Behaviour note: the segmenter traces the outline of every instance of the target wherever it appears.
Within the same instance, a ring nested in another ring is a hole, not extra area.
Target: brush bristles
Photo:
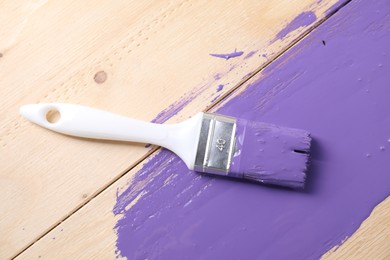
[[[275,125],[258,122],[239,120],[237,125],[238,133],[237,138],[238,142],[236,156],[233,160],[232,167],[232,176],[239,176],[245,179],[262,183],[300,189],[304,188],[309,161],[309,155],[311,143],[311,137],[309,132],[303,130],[280,127]]]
[[[294,158],[293,160],[299,163],[291,163],[288,168],[286,167],[276,171],[269,169],[261,169],[261,167],[254,167],[246,172],[243,173],[243,178],[251,181],[260,182],[264,184],[275,185],[287,187],[295,189],[303,189],[305,185],[306,175],[308,168],[310,158],[309,154],[311,145],[311,138],[309,133],[304,131],[298,130],[295,132],[295,129],[291,129],[290,133],[294,133],[296,140],[295,144],[289,152],[293,154]],[[282,162],[283,157],[279,158]]]

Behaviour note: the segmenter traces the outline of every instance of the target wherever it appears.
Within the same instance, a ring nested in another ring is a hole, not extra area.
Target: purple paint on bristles
[[[261,78],[253,82],[239,95],[226,102],[217,112],[254,121],[269,122],[309,130],[312,134],[311,161],[306,190],[302,192],[267,187],[197,174],[189,170],[178,157],[167,150],[163,150],[148,161],[136,175],[125,191],[119,195],[113,211],[115,215],[121,215],[116,225],[118,254],[132,259],[319,259],[325,252],[342,243],[357,230],[375,206],[390,195],[390,170],[389,149],[381,150],[377,148],[389,140],[390,118],[389,86],[390,74],[383,69],[390,66],[389,57],[386,53],[390,39],[390,7],[387,0],[369,1],[356,0],[351,2],[311,33],[295,46],[264,69]],[[332,44],[325,46],[317,43],[323,39],[332,39]],[[365,79],[358,83],[358,77]]]
[[[287,128],[265,123],[250,121],[242,119],[237,119],[237,126],[236,151],[232,163],[229,175],[267,184],[283,186],[296,189],[300,189],[304,188],[311,141],[309,132],[303,130]]]
[[[228,60],[228,59],[237,57],[241,56],[244,52],[242,51],[238,51],[238,53],[235,49],[235,51],[231,53],[221,54],[208,54],[211,56],[221,58]]]

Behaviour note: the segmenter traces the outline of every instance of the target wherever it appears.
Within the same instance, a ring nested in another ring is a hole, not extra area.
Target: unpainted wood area
[[[358,230],[339,247],[336,247],[332,249],[323,256],[323,259],[389,259],[390,257],[390,198],[388,198],[380,204],[374,209],[369,218],[364,221]]]
[[[0,115],[1,122],[0,131],[0,210],[3,214],[0,223],[0,258],[6,259],[17,255],[21,258],[78,258],[82,259],[115,257],[115,234],[113,229],[116,219],[111,211],[115,201],[117,187],[124,187],[139,167],[139,163],[154,151],[156,147],[116,142],[105,142],[66,137],[40,128],[21,118],[17,111],[22,104],[44,102],[62,102],[77,103],[100,108],[132,117],[149,121],[171,106],[180,106],[179,112],[168,119],[168,123],[177,122],[209,107],[236,86],[247,75],[265,65],[326,16],[327,12],[337,1],[321,1],[307,0],[294,3],[287,1],[248,1],[226,4],[226,1],[121,1],[79,1],[19,0],[15,1],[0,1],[0,94],[3,98]],[[272,41],[280,31],[304,11],[311,11],[317,16],[312,24],[296,28],[280,40]],[[227,60],[210,57],[208,53],[228,53],[236,48],[244,53],[243,57]],[[243,59],[252,51],[257,51],[252,57]],[[382,220],[374,220],[374,226],[379,226]],[[225,87],[220,91],[215,90],[221,83]]]

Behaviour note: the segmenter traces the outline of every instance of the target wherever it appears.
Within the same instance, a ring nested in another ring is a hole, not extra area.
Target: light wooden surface
[[[29,248],[19,256],[28,259],[42,255],[52,258],[107,258],[115,256],[115,235],[113,230],[116,220],[111,211],[115,201],[117,187],[123,187],[140,166],[128,171],[147,156],[155,148],[146,148],[142,145],[89,141],[61,136],[33,125],[19,117],[18,109],[22,104],[42,102],[63,102],[78,103],[101,108],[136,118],[150,120],[171,105],[184,107],[168,122],[176,122],[210,106],[214,98],[231,90],[247,74],[256,70],[285,49],[309,28],[301,27],[291,32],[285,39],[271,43],[277,33],[302,12],[310,10],[316,14],[317,22],[325,17],[325,13],[336,1],[321,1],[307,0],[292,3],[288,1],[249,1],[226,4],[226,1],[117,1],[0,1],[0,81],[1,108],[0,145],[0,211],[2,215],[0,222],[0,258],[10,258]],[[208,53],[224,53],[233,51],[236,47],[246,53],[240,58],[226,60],[210,57]],[[259,51],[249,59],[243,59],[249,51]],[[225,84],[224,90],[217,93],[216,89],[219,84]]]
[[[370,217],[365,220],[357,231],[339,247],[335,247],[323,256],[323,259],[385,259],[390,259],[390,249],[389,251],[390,243],[390,199],[389,197],[376,207],[371,214]]]
[[[69,259],[76,255],[82,259],[108,259],[116,257],[115,250],[116,236],[114,227],[120,215],[114,216],[112,212],[113,205],[115,205],[117,196],[129,186],[129,179],[144,166],[142,162],[111,186],[58,226],[20,255],[17,259],[32,259],[40,257],[50,259]],[[389,251],[388,249],[390,218],[389,219],[390,205],[390,200],[389,198],[383,202],[373,211],[371,215],[362,225],[358,231],[339,248],[334,248],[324,255],[323,259],[387,259]],[[257,80],[263,76],[260,73],[247,83],[249,84]],[[221,104],[214,108],[218,108]]]

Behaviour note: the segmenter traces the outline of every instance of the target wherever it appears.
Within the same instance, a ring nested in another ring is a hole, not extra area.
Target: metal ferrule
[[[229,171],[235,148],[236,120],[235,118],[214,114],[204,113],[196,157],[194,170],[200,172],[204,172],[222,175],[227,175]]]

